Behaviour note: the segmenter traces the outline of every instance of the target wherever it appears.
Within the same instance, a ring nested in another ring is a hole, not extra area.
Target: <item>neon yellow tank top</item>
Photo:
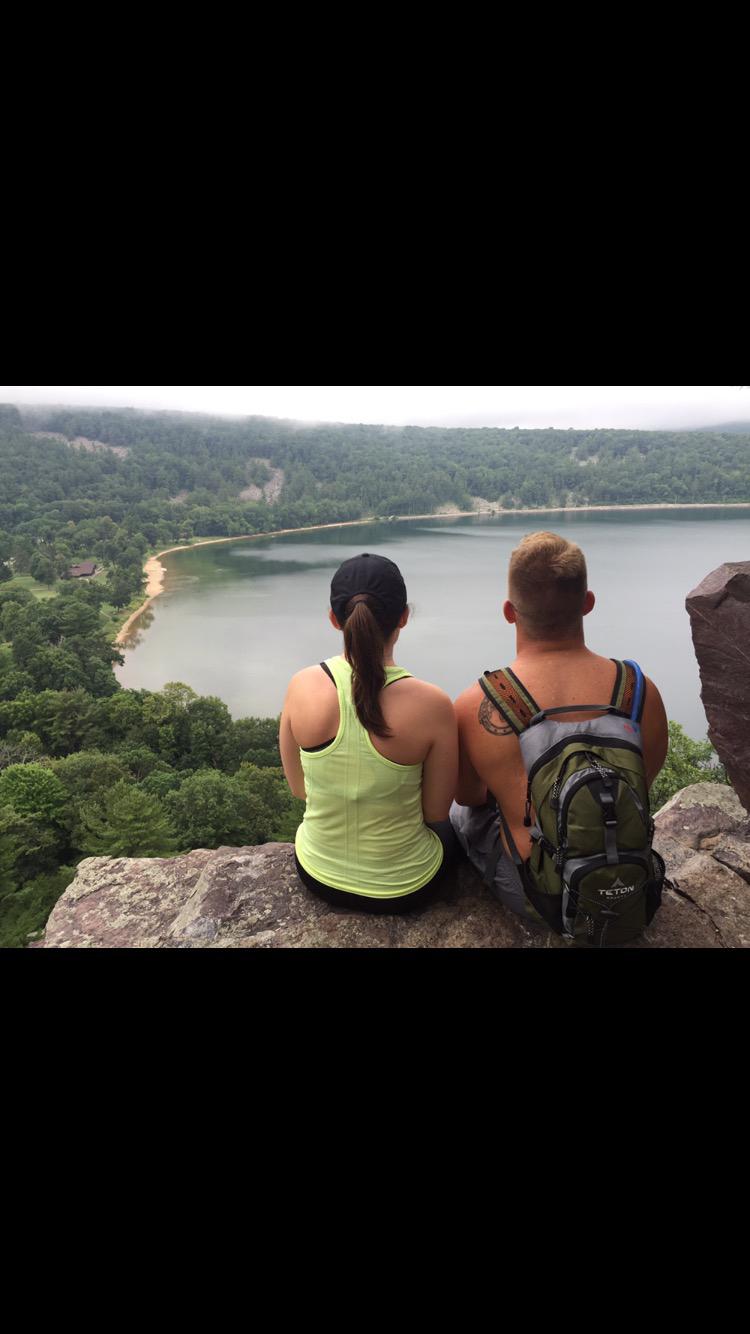
[[[326,661],[337,687],[340,716],[338,733],[329,746],[317,752],[300,751],[306,794],[306,810],[294,842],[299,863],[312,877],[333,888],[373,898],[399,897],[415,891],[432,879],[442,863],[443,851],[439,836],[424,824],[421,800],[422,764],[400,765],[379,754],[357,716],[352,697],[352,669],[342,655]],[[386,684],[412,675],[407,670],[386,666]]]

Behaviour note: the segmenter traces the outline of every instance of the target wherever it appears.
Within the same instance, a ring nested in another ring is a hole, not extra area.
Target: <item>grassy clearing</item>
[[[122,627],[130,615],[143,603],[145,595],[142,591],[133,596],[128,604],[123,608],[116,608],[111,604],[104,602],[101,608],[102,628],[106,633],[108,640],[113,642]]]
[[[3,582],[0,587],[4,589],[22,588],[32,593],[34,597],[44,601],[56,595],[60,581],[50,586],[39,582],[30,575],[24,575],[16,574],[11,580]]]

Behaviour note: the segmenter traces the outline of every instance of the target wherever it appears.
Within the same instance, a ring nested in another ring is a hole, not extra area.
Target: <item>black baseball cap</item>
[[[407,601],[406,587],[399,568],[386,557],[364,553],[344,562],[333,577],[330,594],[331,606],[340,625],[344,623],[348,601],[357,594],[367,593],[376,601],[376,611],[381,611],[387,621],[395,621],[405,608]]]

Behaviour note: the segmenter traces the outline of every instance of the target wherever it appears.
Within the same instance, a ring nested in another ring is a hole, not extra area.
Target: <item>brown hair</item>
[[[392,734],[385,722],[379,697],[386,680],[383,661],[385,643],[397,626],[400,614],[394,619],[373,606],[374,599],[367,594],[357,594],[346,604],[346,618],[343,625],[345,655],[352,668],[352,696],[358,719],[366,730],[380,737],[387,737]]]
[[[532,638],[558,637],[563,638],[575,633],[582,615],[582,605],[587,589],[587,571],[584,555],[577,545],[552,532],[543,531],[526,535],[511,555],[509,570],[509,597],[525,632]]]

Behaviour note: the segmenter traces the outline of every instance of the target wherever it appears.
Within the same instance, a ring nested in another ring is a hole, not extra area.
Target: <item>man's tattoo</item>
[[[484,698],[480,705],[478,713],[478,719],[483,728],[493,735],[511,735],[513,731],[512,727],[507,725],[503,726],[498,726],[492,719],[491,715],[500,718],[501,716],[489,699]]]

